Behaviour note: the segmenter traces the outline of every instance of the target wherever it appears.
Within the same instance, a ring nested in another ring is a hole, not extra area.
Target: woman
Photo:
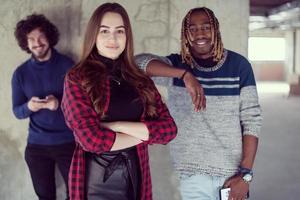
[[[148,144],[166,144],[176,136],[177,128],[175,124],[152,81],[136,66],[133,55],[133,41],[131,27],[128,16],[124,8],[116,3],[107,3],[98,7],[94,12],[88,24],[85,37],[81,59],[77,65],[71,69],[66,78],[62,107],[68,126],[73,130],[77,143],[70,170],[69,181],[70,199],[125,200],[148,200],[152,199],[150,171],[148,157]]]

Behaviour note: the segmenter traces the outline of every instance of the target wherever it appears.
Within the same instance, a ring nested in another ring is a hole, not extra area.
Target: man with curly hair
[[[74,64],[72,60],[54,49],[59,39],[59,34],[58,30],[44,15],[32,14],[17,23],[15,31],[15,36],[21,49],[31,54],[31,57],[17,68],[14,73],[12,79],[12,90],[13,112],[18,119],[22,119],[29,118],[29,131],[25,153],[25,159],[29,169],[34,189],[37,195],[40,200],[51,200],[56,199],[55,170],[55,164],[61,173],[67,188],[69,169],[75,145],[74,141],[74,137],[71,130],[67,128],[60,106],[63,92],[63,85],[64,77],[69,68]],[[66,197],[68,198],[68,191]]]

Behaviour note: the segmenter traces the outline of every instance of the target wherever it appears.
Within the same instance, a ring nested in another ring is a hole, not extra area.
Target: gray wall
[[[44,14],[60,29],[61,39],[57,48],[62,52],[67,54],[76,60],[80,52],[82,39],[88,19],[96,7],[107,1],[93,0],[1,0],[0,15],[0,36],[1,40],[0,51],[0,111],[1,115],[0,124],[0,200],[20,200],[35,199],[35,197],[27,167],[24,161],[24,149],[26,145],[28,120],[16,120],[11,111],[11,89],[10,82],[12,74],[18,65],[28,58],[27,54],[18,47],[13,34],[16,23],[21,19],[34,12]],[[165,55],[179,50],[179,40],[181,20],[190,8],[198,6],[206,6],[213,9],[220,21],[223,40],[226,48],[236,51],[247,56],[249,0],[226,0],[226,5],[224,0],[124,0],[119,2],[128,10],[134,31],[136,53],[145,52],[150,52],[161,55]],[[150,148],[150,155],[153,180],[154,200],[179,200],[178,192],[176,188],[177,184],[176,176],[172,172],[167,146],[162,147],[158,145]],[[58,199],[63,199],[61,179],[59,179]]]

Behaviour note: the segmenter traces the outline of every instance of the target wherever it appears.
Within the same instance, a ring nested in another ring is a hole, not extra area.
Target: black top
[[[206,59],[202,59],[194,57],[194,60],[201,66],[205,67],[210,68],[216,65],[218,63],[215,61],[213,61],[213,57],[208,58]]]
[[[143,104],[136,89],[132,85],[122,78],[121,73],[121,64],[120,60],[113,60],[102,56],[98,56],[104,64],[106,64],[109,70],[110,86],[110,100],[108,109],[105,118],[102,120],[107,122],[114,121],[140,121],[141,116],[143,112]]]

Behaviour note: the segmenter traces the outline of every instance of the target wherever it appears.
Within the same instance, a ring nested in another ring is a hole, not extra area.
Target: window
[[[275,37],[249,37],[248,42],[248,56],[249,60],[254,61],[284,61],[285,59],[285,38]]]

